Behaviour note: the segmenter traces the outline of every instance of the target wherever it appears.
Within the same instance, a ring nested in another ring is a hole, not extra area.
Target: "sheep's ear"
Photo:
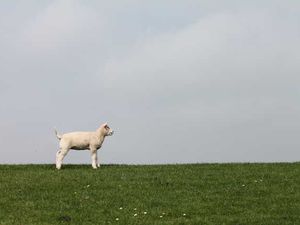
[[[103,126],[103,127],[107,127],[108,125],[108,123],[104,123]]]

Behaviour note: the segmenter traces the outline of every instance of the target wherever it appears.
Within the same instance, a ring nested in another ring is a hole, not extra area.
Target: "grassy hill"
[[[132,166],[105,165],[96,171],[86,165],[65,165],[61,171],[54,170],[54,165],[0,165],[0,225],[6,225],[81,224],[120,224],[125,225],[136,224],[143,225],[170,224],[239,225],[247,224],[276,225],[283,225],[300,224],[300,163],[280,163],[278,164],[204,164],[184,165]]]

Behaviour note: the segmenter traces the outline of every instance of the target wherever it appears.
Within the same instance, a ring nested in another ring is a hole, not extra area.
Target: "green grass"
[[[0,165],[0,225],[87,224],[117,224],[128,225],[132,224],[145,225],[167,224],[208,225],[241,225],[245,224],[282,225],[300,224],[300,163],[279,163],[277,164],[203,164],[181,165],[141,166],[131,166],[105,165],[96,171],[86,165],[65,165],[61,171],[54,170],[54,165]]]

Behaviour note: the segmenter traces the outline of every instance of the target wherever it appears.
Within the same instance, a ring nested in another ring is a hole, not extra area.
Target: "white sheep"
[[[111,136],[115,132],[105,123],[99,127],[96,131],[92,132],[73,132],[60,135],[55,129],[55,133],[60,142],[59,143],[59,150],[56,154],[56,169],[60,169],[64,158],[70,149],[77,150],[90,150],[92,159],[92,168],[96,169],[101,166],[98,163],[97,154],[97,150],[100,149],[106,136]]]

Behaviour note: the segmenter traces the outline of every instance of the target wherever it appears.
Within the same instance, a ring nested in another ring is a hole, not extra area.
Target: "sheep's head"
[[[100,130],[101,128],[101,130],[105,137],[106,136],[112,136],[114,132],[108,125],[106,122],[105,124],[101,125]]]

